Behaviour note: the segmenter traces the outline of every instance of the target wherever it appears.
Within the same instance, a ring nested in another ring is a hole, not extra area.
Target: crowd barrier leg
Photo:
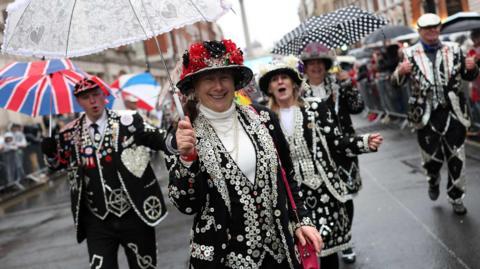
[[[391,110],[390,105],[389,98],[389,94],[387,91],[387,87],[385,79],[383,77],[385,76],[379,76],[381,77],[376,80],[376,84],[379,96],[380,105],[382,108],[387,114],[388,115]]]
[[[410,96],[409,83],[398,89],[391,86],[389,75],[381,75],[376,81],[367,82],[366,80],[359,83],[359,87],[367,108],[369,112],[377,113],[378,115],[374,122],[378,122],[385,115],[389,117],[393,117],[400,120],[399,125],[402,130],[408,126],[407,114],[408,104],[408,100]]]
[[[369,93],[368,92],[368,83],[367,79],[363,79],[359,81],[358,82],[358,89],[360,93],[361,94],[366,107],[369,111],[373,109],[373,102],[371,97]]]

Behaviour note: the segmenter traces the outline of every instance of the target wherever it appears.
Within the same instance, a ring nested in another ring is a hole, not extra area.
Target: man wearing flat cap
[[[42,141],[42,150],[46,156],[50,167],[55,170],[67,168],[71,195],[71,206],[78,243],[86,239],[91,268],[118,268],[117,256],[119,245],[123,245],[130,268],[156,268],[156,244],[154,227],[166,216],[166,209],[159,184],[150,165],[150,150],[165,150],[164,133],[145,123],[138,114],[119,115],[105,108],[105,92],[97,78],[86,78],[77,83],[73,92],[79,105],[84,109],[85,113],[64,127],[56,138],[47,138]]]
[[[411,84],[411,96],[409,101],[408,118],[410,122],[417,130],[417,139],[420,147],[423,167],[426,171],[427,179],[429,185],[428,194],[432,201],[438,200],[439,195],[440,171],[445,159],[448,169],[447,195],[455,214],[464,215],[467,211],[463,203],[465,192],[465,153],[464,144],[466,136],[466,132],[470,125],[470,119],[464,94],[461,89],[461,80],[473,81],[479,72],[472,57],[465,58],[457,43],[443,42],[439,40],[441,21],[437,15],[429,13],[421,16],[417,22],[420,41],[411,47],[404,49],[404,60],[397,67],[392,77],[392,84],[397,87],[409,80]]]

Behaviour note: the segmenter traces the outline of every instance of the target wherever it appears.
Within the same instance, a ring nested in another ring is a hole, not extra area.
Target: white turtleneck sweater
[[[208,119],[220,140],[230,155],[236,162],[237,165],[250,182],[253,184],[255,183],[256,157],[256,153],[252,142],[238,119],[236,121],[233,117],[238,117],[234,102],[232,106],[224,112],[216,112],[202,105],[199,106],[200,112]],[[238,133],[236,142],[235,139],[235,129]],[[233,125],[237,123],[237,128]]]
[[[292,106],[288,108],[280,108],[279,111],[280,119],[282,126],[283,129],[287,136],[292,136],[294,131],[295,125],[294,119],[295,113],[295,108],[296,107]]]

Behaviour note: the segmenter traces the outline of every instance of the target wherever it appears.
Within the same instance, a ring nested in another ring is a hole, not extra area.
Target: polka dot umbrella
[[[275,46],[271,53],[286,55],[291,54],[296,55],[300,55],[304,47],[310,43],[315,42],[319,42],[332,49],[357,42],[377,29],[387,24],[387,20],[382,17],[361,9],[355,6],[339,9],[333,12],[328,13],[321,16],[315,16],[308,19],[283,37]]]

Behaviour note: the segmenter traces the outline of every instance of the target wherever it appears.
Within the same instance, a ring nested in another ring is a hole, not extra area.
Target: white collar
[[[209,120],[219,120],[226,119],[230,118],[233,114],[235,110],[235,105],[233,101],[231,105],[232,106],[226,110],[222,112],[217,112],[212,110],[201,104],[200,103],[199,109],[205,117]]]
[[[106,110],[104,110],[101,116],[98,120],[94,122],[86,115],[85,116],[85,123],[88,128],[89,126],[90,128],[91,124],[96,123],[99,127],[104,126],[107,120],[107,115]]]
[[[324,87],[325,84],[323,80],[320,84],[316,85],[311,84],[310,87],[313,88],[319,88]]]

